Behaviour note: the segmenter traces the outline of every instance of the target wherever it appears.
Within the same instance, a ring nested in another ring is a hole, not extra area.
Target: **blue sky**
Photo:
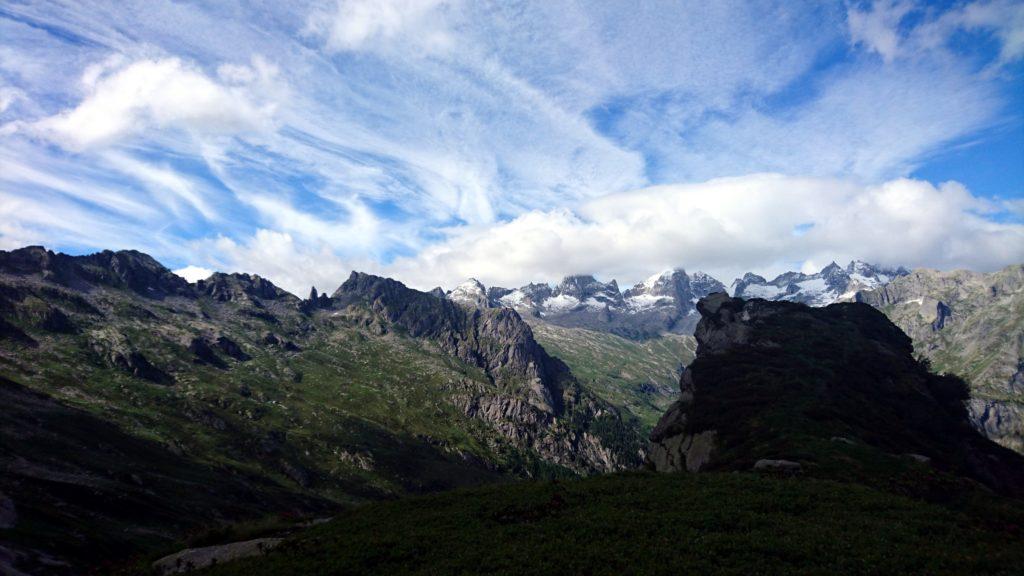
[[[705,269],[726,281],[748,269],[767,274],[790,268],[815,269],[834,259],[860,258],[886,264],[991,270],[1024,258],[1024,2],[1005,0],[930,3],[893,0],[870,2],[560,2],[425,0],[333,0],[321,2],[14,2],[0,5],[0,249],[36,244],[74,253],[123,248],[143,249],[192,277],[215,269],[260,273],[294,292],[334,288],[352,268],[393,275],[415,286],[452,285],[468,275],[505,286],[584,272],[629,283],[668,266]]]

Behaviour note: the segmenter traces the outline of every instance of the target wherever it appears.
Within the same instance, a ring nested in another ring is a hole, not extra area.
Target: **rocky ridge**
[[[771,280],[749,273],[734,281],[730,288],[706,273],[700,272],[689,274],[682,268],[664,270],[621,292],[616,281],[602,282],[589,275],[567,276],[556,286],[535,282],[519,288],[487,287],[475,279],[471,279],[445,294],[449,299],[466,305],[484,308],[509,307],[528,317],[538,318],[560,326],[598,330],[640,340],[666,333],[692,334],[698,320],[695,304],[700,298],[716,292],[728,292],[734,296],[798,302],[820,307],[838,301],[851,301],[857,292],[882,286],[907,273],[903,268],[888,269],[852,260],[844,269],[833,262],[817,273],[786,272]]]
[[[331,297],[332,317],[340,317],[383,332],[399,330],[412,337],[429,339],[447,354],[482,369],[501,392],[475,390],[459,397],[458,402],[467,415],[491,422],[509,439],[524,448],[535,449],[549,461],[580,472],[611,471],[633,467],[644,452],[639,438],[614,446],[603,444],[599,434],[586,431],[592,423],[601,420],[615,438],[629,438],[635,434],[622,420],[617,410],[581,388],[564,363],[550,356],[536,341],[528,324],[512,309],[458,305],[430,294],[409,289],[398,281],[354,272]],[[461,295],[483,295],[482,285],[467,285]]]
[[[860,261],[852,261],[844,268],[833,262],[817,273],[807,274],[796,272],[786,272],[769,281],[760,276],[749,273],[734,281],[731,286],[730,294],[737,297],[797,302],[813,306],[822,306],[841,301],[852,301],[858,291],[868,290],[883,286],[897,278],[909,273],[903,268],[892,269],[879,267]]]

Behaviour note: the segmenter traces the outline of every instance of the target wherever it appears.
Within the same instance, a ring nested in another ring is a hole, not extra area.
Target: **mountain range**
[[[523,477],[563,477],[636,468],[644,458],[643,432],[632,417],[579,383],[564,362],[548,354],[534,339],[531,328],[511,309],[470,309],[387,279],[355,272],[330,295],[315,293],[303,300],[254,275],[218,273],[191,285],[143,253],[128,251],[70,256],[34,247],[0,253],[0,384],[8,401],[0,439],[0,497],[15,532],[1,547],[0,564],[41,567],[50,562],[92,565],[110,553],[152,549],[208,526],[255,514],[262,507],[304,515],[342,504]],[[190,503],[206,513],[182,513],[173,502],[193,485]],[[132,502],[151,510],[179,510],[150,518]]]
[[[698,320],[695,305],[699,299],[716,292],[727,292],[732,296],[798,302],[814,306],[824,306],[834,302],[852,300],[857,292],[878,288],[909,272],[902,268],[889,269],[878,267],[859,261],[852,261],[844,268],[832,263],[817,273],[786,272],[770,281],[750,272],[728,286],[704,272],[688,273],[682,268],[664,270],[621,292],[616,281],[602,282],[589,275],[568,276],[555,286],[543,283],[531,283],[519,288],[486,287],[476,279],[470,279],[446,293],[447,298],[466,305],[487,308],[510,307],[527,317],[534,317],[556,325],[602,330],[633,339],[656,337],[665,333],[692,334]]]
[[[516,289],[494,288],[472,280],[449,291],[419,292],[391,279],[355,272],[330,294],[314,290],[303,299],[256,275],[219,273],[190,284],[144,253],[125,251],[73,256],[30,247],[0,253],[0,390],[7,416],[0,425],[0,531],[0,570],[26,566],[45,574],[75,573],[74,567],[161,550],[187,536],[252,518],[269,509],[301,519],[360,502],[519,478],[562,478],[635,469],[652,458],[646,437],[672,408],[692,360],[700,354],[701,302],[730,291],[737,299],[761,297],[820,306],[836,301],[868,303],[885,314],[912,338],[913,352],[939,371],[963,375],[970,383],[969,414],[976,428],[1011,449],[1021,447],[1022,266],[992,274],[889,270],[857,262],[811,274],[787,273],[770,281],[748,274],[729,287],[705,274],[668,269],[624,291],[589,276],[570,276],[556,286],[532,284]]]
[[[735,297],[794,302],[820,307],[839,302],[862,301],[880,309],[912,337],[917,354],[929,359],[937,370],[964,376],[971,385],[970,415],[976,426],[996,441],[1015,450],[1024,451],[1024,279],[1019,264],[991,274],[965,271],[946,272],[879,267],[862,261],[853,261],[842,267],[833,262],[816,273],[785,272],[770,280],[748,272],[728,286],[701,271],[690,275],[681,268],[661,272],[621,293],[615,280],[603,284],[592,276],[570,276],[554,287],[536,282],[517,289],[489,288],[472,279],[447,292],[446,297],[461,304],[483,308],[513,307],[529,322],[608,333],[640,342],[671,334],[692,335],[699,317],[694,304],[707,295],[721,291]],[[655,399],[659,410],[668,405],[666,396]]]

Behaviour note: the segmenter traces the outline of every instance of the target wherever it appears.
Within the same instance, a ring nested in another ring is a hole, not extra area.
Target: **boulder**
[[[795,474],[802,471],[802,467],[800,463],[792,461],[780,459],[760,459],[753,465],[753,470],[763,472],[771,472],[787,474]]]

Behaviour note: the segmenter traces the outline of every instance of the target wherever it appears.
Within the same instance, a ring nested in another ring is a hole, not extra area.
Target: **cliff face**
[[[681,395],[652,432],[649,462],[657,470],[777,469],[831,475],[842,469],[852,475],[865,474],[877,462],[904,457],[956,477],[968,477],[1005,493],[1024,494],[1024,458],[984,438],[972,428],[964,402],[967,397],[967,386],[956,377],[932,374],[926,365],[914,359],[912,341],[878,311],[864,304],[836,304],[820,309],[797,304],[740,299],[717,293],[698,302],[701,318],[695,333],[698,343],[696,358],[680,378]]]
[[[530,326],[512,309],[466,306],[406,287],[397,281],[354,272],[332,296],[328,313],[382,333],[397,332],[425,339],[447,354],[482,370],[493,386],[468,388],[460,391],[456,401],[465,414],[494,424],[504,436],[522,448],[537,450],[546,460],[580,472],[611,471],[635,467],[642,461],[643,446],[633,427],[625,424],[617,411],[581,387],[563,362],[550,356],[535,340]]]

